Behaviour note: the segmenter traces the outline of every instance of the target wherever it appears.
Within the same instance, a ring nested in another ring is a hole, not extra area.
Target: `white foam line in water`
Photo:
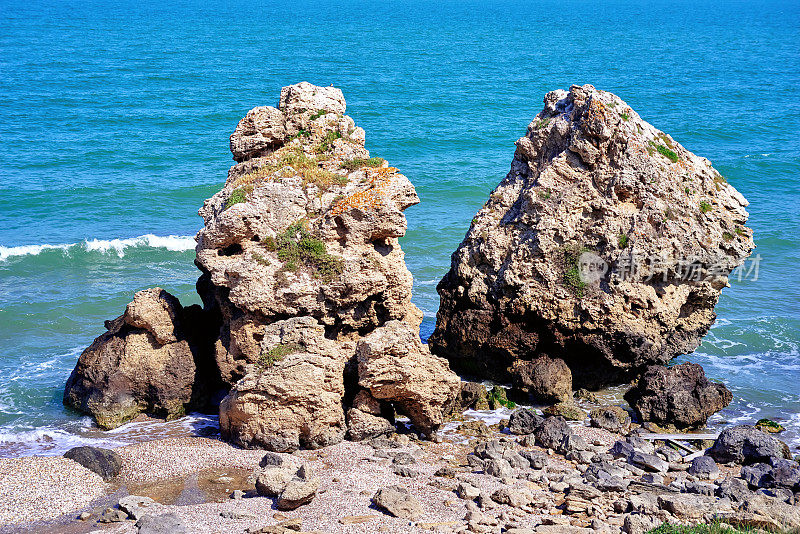
[[[141,422],[131,422],[111,430],[105,431],[104,435],[117,435],[121,436],[134,435],[142,432],[153,433],[167,430],[172,427],[179,426],[188,429],[203,427],[204,428],[219,428],[219,420],[217,416],[194,413],[188,415],[173,421],[150,420]]]
[[[218,417],[196,413],[192,413],[178,420],[172,421],[164,421],[152,420],[128,423],[110,431],[101,431],[94,426],[90,417],[82,417],[78,422],[59,427],[53,426],[46,426],[38,428],[13,424],[0,427],[0,457],[13,457],[37,455],[53,456],[62,454],[71,448],[86,445],[111,448],[169,437],[176,427],[180,427],[188,434],[196,435],[205,431],[218,431],[219,427]]]
[[[48,244],[26,245],[8,247],[0,245],[0,261],[4,261],[12,257],[38,255],[45,251],[52,250],[60,250],[66,253],[76,249],[102,253],[115,252],[119,257],[123,257],[127,248],[138,247],[161,248],[172,251],[182,251],[193,250],[196,244],[193,236],[180,236],[176,235],[160,236],[152,234],[148,234],[137,237],[120,239],[89,239],[78,243],[62,244]]]
[[[33,429],[24,430],[17,428],[5,429],[0,432],[0,457],[9,457],[39,455],[59,455],[74,447],[88,445],[112,448],[125,445],[124,441],[108,439],[87,438],[62,428],[50,427],[44,427]]]

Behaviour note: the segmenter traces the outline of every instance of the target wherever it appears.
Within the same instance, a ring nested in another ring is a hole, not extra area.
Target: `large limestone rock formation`
[[[204,314],[195,306],[184,309],[176,298],[160,288],[152,288],[137,293],[123,315],[106,323],[107,332],[97,338],[82,354],[67,383],[64,394],[64,403],[93,416],[100,427],[111,430],[143,413],[172,418],[184,415],[186,411],[204,407],[215,386],[212,354],[203,348],[210,346],[202,334],[207,331]]]
[[[364,133],[346,114],[342,91],[303,83],[283,89],[278,108],[264,107],[250,111],[231,137],[231,149],[238,163],[231,168],[226,186],[199,210],[206,226],[198,233],[197,264],[204,273],[197,285],[208,310],[218,310],[223,319],[214,354],[223,380],[234,386],[219,408],[223,435],[242,446],[281,451],[320,447],[341,441],[349,430],[350,439],[363,439],[391,432],[394,410],[409,416],[420,432],[429,433],[444,421],[445,406],[453,402],[460,382],[443,360],[432,356],[419,339],[420,311],[410,302],[412,281],[397,239],[407,230],[403,209],[420,202],[410,181],[380,158],[371,158],[364,147]],[[378,343],[382,352],[370,351]]]
[[[94,415],[103,427],[113,427],[143,411],[173,418],[214,393],[228,393],[219,406],[222,435],[240,445],[281,451],[328,446],[345,438],[364,439],[392,432],[395,413],[408,416],[422,433],[429,433],[442,423],[459,390],[459,381],[443,359],[433,356],[419,339],[420,310],[411,303],[412,278],[397,240],[407,231],[404,210],[420,201],[411,182],[381,158],[372,158],[364,147],[365,133],[345,114],[345,101],[340,90],[303,83],[283,88],[278,107],[257,107],[246,114],[229,140],[235,162],[223,189],[207,201],[199,212],[205,223],[197,236],[196,264],[202,272],[196,286],[205,306],[182,309],[175,298],[158,289],[138,294],[134,302],[83,355],[66,388],[65,402]]]
[[[198,233],[197,264],[204,273],[198,288],[208,307],[217,307],[225,318],[216,349],[217,360],[224,379],[231,385],[244,375],[244,365],[255,363],[260,355],[263,326],[293,316],[312,316],[324,326],[327,337],[340,338],[365,333],[395,318],[417,329],[422,313],[411,303],[412,278],[397,240],[406,232],[406,221],[402,211],[420,201],[411,182],[379,158],[371,158],[364,147],[365,133],[344,113],[345,102],[340,89],[317,87],[305,82],[283,89],[278,109],[264,106],[250,111],[231,137],[231,149],[237,164],[230,169],[225,187],[199,210],[206,226]]]
[[[447,357],[456,369],[507,380],[509,367],[517,359],[530,360],[542,354],[564,359],[571,369],[575,388],[609,382],[628,372],[694,350],[715,319],[714,307],[732,269],[741,264],[754,247],[750,229],[745,227],[747,201],[703,158],[697,156],[646,122],[617,96],[586,85],[547,93],[544,108],[529,125],[526,135],[519,140],[510,171],[475,218],[465,238],[452,257],[451,268],[438,287],[442,302],[430,344],[435,353]]]

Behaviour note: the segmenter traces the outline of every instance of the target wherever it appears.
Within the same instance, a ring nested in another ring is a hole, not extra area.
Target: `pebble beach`
[[[453,423],[432,441],[420,441],[412,434],[395,434],[392,439],[373,442],[345,442],[322,449],[300,451],[280,456],[308,466],[321,483],[312,502],[290,512],[276,509],[276,498],[259,496],[252,486],[265,451],[239,449],[215,437],[179,436],[116,448],[123,462],[120,477],[108,483],[74,461],[58,457],[36,457],[0,460],[0,481],[4,490],[0,498],[0,532],[139,533],[133,517],[106,523],[103,518],[128,493],[154,499],[144,510],[155,518],[168,513],[177,517],[188,532],[213,533],[284,532],[276,528],[286,524],[305,532],[344,533],[431,532],[457,532],[473,524],[477,532],[491,532],[500,525],[513,525],[522,532],[550,532],[549,528],[574,528],[568,532],[620,530],[624,522],[622,514],[595,517],[565,512],[565,494],[570,484],[557,482],[585,471],[587,466],[536,446],[521,438],[499,430],[503,424],[488,427],[478,419]],[[545,456],[550,480],[512,476],[493,476],[471,467],[468,457],[478,444],[497,439]],[[378,488],[402,485],[419,502],[424,513],[413,520],[391,516],[371,501]],[[533,504],[481,502],[480,512],[471,499],[459,497],[464,483],[482,496],[497,495],[498,490],[528,492],[536,497]],[[596,451],[605,450],[622,437],[606,430],[571,422],[571,429]],[[686,479],[686,473],[678,471],[672,479]],[[397,465],[408,468],[402,474]]]

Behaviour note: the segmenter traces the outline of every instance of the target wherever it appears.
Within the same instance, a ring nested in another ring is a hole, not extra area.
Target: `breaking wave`
[[[68,256],[76,252],[116,253],[118,257],[123,257],[127,249],[136,248],[144,248],[165,249],[171,251],[184,251],[193,250],[196,244],[193,236],[180,236],[176,235],[162,236],[157,236],[153,234],[148,234],[131,238],[106,240],[102,239],[88,239],[77,243],[61,244],[44,244],[13,246],[12,247],[0,246],[0,261],[6,261],[12,257],[34,256],[49,251],[59,251]]]

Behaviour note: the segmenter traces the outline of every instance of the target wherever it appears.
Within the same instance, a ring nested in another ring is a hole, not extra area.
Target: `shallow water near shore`
[[[63,386],[81,351],[103,330],[103,320],[119,316],[135,291],[158,285],[178,296],[184,304],[196,303],[193,235],[202,225],[196,209],[223,184],[231,161],[227,138],[246,111],[257,105],[275,105],[280,87],[303,80],[343,89],[351,117],[367,131],[367,149],[399,168],[416,186],[422,203],[407,210],[409,229],[402,245],[415,280],[414,301],[424,312],[423,339],[432,333],[439,301],[435,289],[474,214],[509,169],[515,141],[541,107],[545,91],[586,82],[619,95],[647,120],[697,154],[706,157],[748,200],[759,260],[758,275],[732,280],[717,306],[719,320],[697,351],[678,360],[701,363],[710,377],[724,381],[734,393],[734,402],[711,420],[712,427],[770,417],[788,428],[781,438],[800,447],[800,290],[795,282],[800,253],[800,140],[795,131],[800,121],[800,57],[797,53],[800,1],[650,2],[603,0],[592,3],[542,1],[404,3],[355,1],[336,7],[302,0],[291,5],[230,0],[203,4],[85,0],[68,6],[52,0],[33,0],[24,4],[0,2],[0,291],[0,457],[59,453],[79,443],[121,444],[163,432],[157,423],[134,423],[110,434],[92,430],[88,419],[61,406]],[[194,424],[191,419],[161,425]]]

